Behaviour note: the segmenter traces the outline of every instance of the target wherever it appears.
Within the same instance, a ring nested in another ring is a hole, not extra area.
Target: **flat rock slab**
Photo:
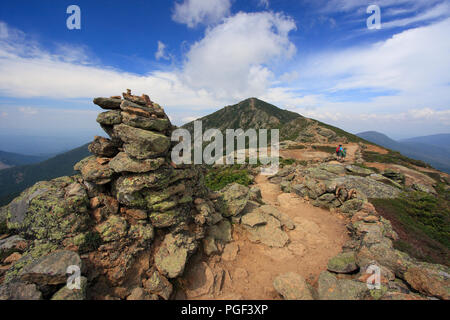
[[[62,250],[60,251],[56,251],[41,257],[24,268],[20,274],[20,279],[23,281],[40,285],[55,285],[65,283],[67,280],[67,270],[69,266],[78,266],[81,270],[82,263],[78,254],[74,252]]]

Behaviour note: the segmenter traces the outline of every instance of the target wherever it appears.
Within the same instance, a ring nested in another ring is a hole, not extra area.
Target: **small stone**
[[[143,220],[147,219],[148,215],[146,211],[138,209],[127,209],[126,212],[126,214],[133,218],[137,220]]]
[[[3,262],[5,264],[10,264],[14,263],[19,260],[22,256],[20,253],[16,252],[14,252],[6,258]]]

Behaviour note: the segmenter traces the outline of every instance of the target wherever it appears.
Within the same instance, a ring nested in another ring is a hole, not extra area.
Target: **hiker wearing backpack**
[[[342,145],[339,145],[336,149],[336,155],[338,160],[340,160],[340,159],[342,155],[341,151],[342,149]]]

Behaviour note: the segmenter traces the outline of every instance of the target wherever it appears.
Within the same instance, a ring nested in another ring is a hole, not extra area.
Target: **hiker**
[[[336,155],[338,160],[340,160],[340,159],[342,155],[342,145],[339,145],[336,149]]]
[[[344,161],[345,161],[346,156],[347,152],[346,148],[343,148],[342,153],[343,154],[341,154]]]

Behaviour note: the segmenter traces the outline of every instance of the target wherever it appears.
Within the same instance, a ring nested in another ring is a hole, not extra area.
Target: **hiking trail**
[[[233,242],[226,245],[223,254],[207,257],[199,253],[194,256],[186,271],[186,299],[281,299],[273,287],[273,281],[275,277],[283,273],[292,272],[298,273],[314,286],[320,273],[325,270],[329,259],[340,253],[343,245],[348,239],[345,219],[327,210],[315,207],[294,194],[282,193],[279,185],[270,183],[266,176],[258,175],[256,179],[256,186],[261,189],[262,198],[265,203],[275,207],[281,212],[287,215],[295,224],[295,229],[286,231],[290,240],[284,248],[272,248],[268,246],[251,242],[247,236],[247,231],[239,224],[233,224]],[[211,294],[211,288],[219,285],[222,289]]]

